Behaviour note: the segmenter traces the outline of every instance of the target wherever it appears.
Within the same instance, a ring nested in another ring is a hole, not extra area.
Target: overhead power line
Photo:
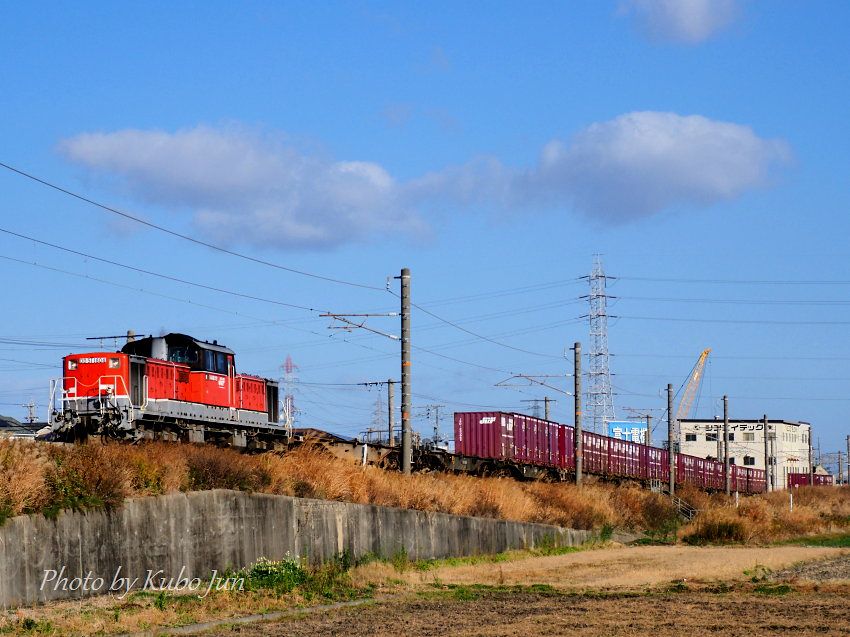
[[[745,360],[786,360],[799,361],[803,360],[810,361],[849,361],[850,357],[823,357],[801,356],[788,355],[784,356],[767,356],[745,355],[736,356],[712,355],[712,359]],[[643,358],[684,358],[691,359],[692,355],[676,354],[618,353],[611,356],[620,357]]]
[[[775,285],[850,285],[850,280],[761,280],[753,279],[749,280],[743,279],[705,279],[683,278],[655,277],[639,277],[619,276],[618,279],[623,280],[656,282],[673,283],[719,284],[734,284]]]
[[[411,303],[412,306],[429,316],[476,338],[496,345],[505,348],[525,354],[549,358],[563,358],[560,356],[528,350],[510,345],[472,331],[456,323],[442,317],[434,313],[415,303]],[[399,295],[390,289],[390,293],[397,297]],[[433,354],[435,352],[428,352]]]
[[[143,274],[186,285],[251,300],[313,312],[321,312],[319,309],[257,296],[195,282],[180,278],[152,271],[96,256],[38,239],[0,227],[0,232],[58,250]]]
[[[627,296],[619,295],[615,298],[622,300],[634,300],[660,302],[685,303],[725,304],[742,305],[798,305],[807,306],[811,305],[820,306],[839,306],[850,305],[850,300],[775,300],[731,299],[703,298],[648,297],[636,296]]]
[[[504,289],[485,292],[475,294],[452,297],[423,302],[421,304],[429,307],[482,300],[545,290],[558,287],[580,283],[586,277],[577,277],[575,278]]]
[[[164,233],[210,249],[255,263],[294,274],[328,282],[354,287],[379,291],[383,291],[384,288],[317,274],[268,261],[207,242],[154,223],[99,202],[38,177],[8,164],[0,162],[0,167],[47,187],[116,215]]]
[[[635,316],[617,315],[616,319],[659,321],[684,322],[707,323],[745,324],[764,325],[850,325],[850,321],[798,321],[764,320],[728,319],[706,319],[692,318],[670,317]]]

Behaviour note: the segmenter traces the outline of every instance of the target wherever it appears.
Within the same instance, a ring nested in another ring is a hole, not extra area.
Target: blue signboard
[[[632,422],[628,421],[608,421],[608,436],[617,439],[646,444],[647,442],[647,425],[645,421]]]

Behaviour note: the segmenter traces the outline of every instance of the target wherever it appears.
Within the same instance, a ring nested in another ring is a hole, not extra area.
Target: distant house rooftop
[[[0,415],[0,437],[14,437],[18,438],[22,437],[31,438],[35,437],[35,433],[48,423],[20,423],[17,419],[7,416]]]

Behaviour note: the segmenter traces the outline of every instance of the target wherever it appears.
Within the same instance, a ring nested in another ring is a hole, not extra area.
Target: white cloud
[[[760,138],[748,126],[665,112],[634,112],[586,127],[567,141],[553,139],[542,148],[535,166],[514,168],[493,157],[479,157],[462,165],[443,168],[406,182],[397,182],[380,164],[362,161],[338,161],[303,152],[288,144],[241,129],[216,129],[203,126],[173,133],[135,130],[80,134],[59,145],[68,158],[101,174],[119,178],[136,197],[160,205],[191,210],[200,233],[220,241],[234,241],[263,246],[323,248],[402,232],[419,236],[428,230],[419,211],[438,209],[456,213],[471,209],[519,213],[574,210],[602,223],[623,223],[671,209],[681,212],[730,200],[770,182],[772,170],[791,156],[785,142]]]
[[[622,12],[636,15],[643,29],[653,37],[690,44],[696,44],[704,41],[731,23],[736,17],[738,9],[736,0],[622,0],[620,7]]]
[[[772,169],[789,158],[790,152],[784,141],[760,139],[749,127],[692,116],[658,112],[635,112],[587,127],[568,141],[552,140],[541,150],[537,165],[528,169],[509,168],[496,159],[481,158],[462,166],[451,168],[425,176],[411,185],[418,198],[441,197],[468,204],[475,203],[522,211],[537,208],[574,208],[600,221],[621,222],[648,216],[673,207],[703,207],[737,197],[747,191],[767,184]]]
[[[60,149],[69,159],[99,172],[119,177],[134,194],[153,203],[191,208],[200,231],[222,240],[236,238],[250,243],[291,247],[327,247],[387,232],[416,231],[424,227],[413,212],[400,205],[398,185],[382,167],[370,162],[336,161],[305,153],[271,137],[239,128],[219,129],[202,126],[173,133],[136,130],[82,134],[61,142]]]

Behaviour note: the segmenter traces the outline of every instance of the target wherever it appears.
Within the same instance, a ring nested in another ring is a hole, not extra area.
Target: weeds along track
[[[215,446],[148,442],[132,445],[94,441],[79,445],[57,445],[28,441],[0,440],[0,518],[29,513],[53,514],[62,509],[117,508],[127,498],[175,492],[221,488],[378,505],[518,521],[539,522],[580,529],[613,527],[650,532],[656,539],[670,541],[678,534],[695,542],[723,539],[710,537],[711,522],[722,522],[734,530],[725,539],[738,542],[766,541],[850,527],[850,489],[834,487],[796,490],[794,511],[788,511],[787,494],[779,493],[743,498],[737,510],[724,495],[710,495],[685,487],[678,492],[702,512],[692,523],[679,529],[677,515],[667,498],[636,486],[589,483],[579,487],[567,483],[521,482],[506,478],[484,478],[435,472],[407,476],[338,458],[317,447],[303,446],[283,454],[272,452],[253,455]]]

